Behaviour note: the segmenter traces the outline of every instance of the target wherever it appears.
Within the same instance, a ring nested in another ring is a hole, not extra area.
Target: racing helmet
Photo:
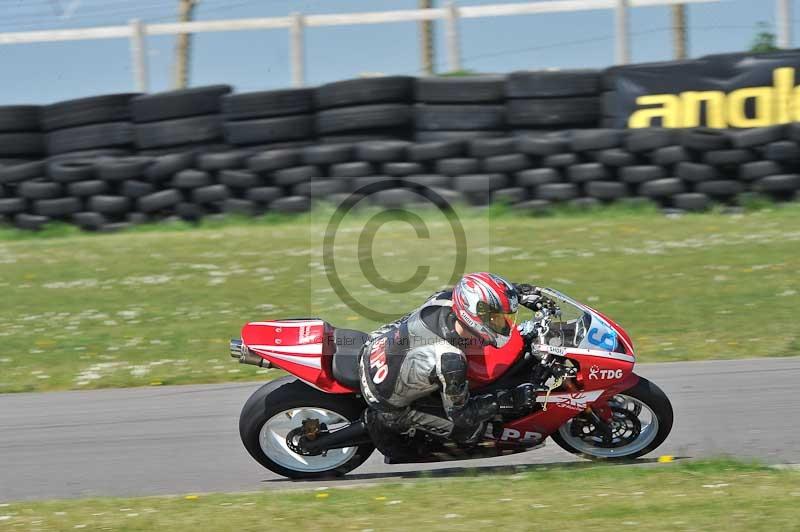
[[[516,289],[510,282],[499,276],[490,273],[482,272],[464,275],[454,288],[452,294],[453,308],[456,318],[472,333],[481,339],[484,343],[499,348],[504,346],[510,338],[516,322],[516,316],[518,308],[518,294]]]

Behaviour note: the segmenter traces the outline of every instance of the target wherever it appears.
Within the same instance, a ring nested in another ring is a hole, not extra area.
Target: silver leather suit
[[[468,440],[476,436],[482,427],[482,422],[490,416],[487,407],[493,414],[496,409],[495,396],[482,396],[470,399],[467,378],[467,363],[464,340],[454,332],[455,317],[451,309],[451,292],[439,292],[428,299],[423,305],[406,316],[373,332],[362,351],[359,367],[361,390],[368,403],[399,431],[417,428],[439,436],[461,434],[461,439]],[[416,400],[440,391],[446,418],[408,407]]]

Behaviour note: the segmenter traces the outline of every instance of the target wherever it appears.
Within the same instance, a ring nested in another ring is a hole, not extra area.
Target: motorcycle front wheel
[[[630,460],[646,454],[657,448],[669,435],[673,422],[673,411],[670,401],[660,388],[645,378],[640,378],[639,382],[633,387],[614,396],[609,402],[612,413],[611,434],[604,434],[588,415],[582,414],[571,419],[559,428],[551,437],[560,447],[569,452],[589,459],[605,461]]]
[[[332,449],[321,455],[303,455],[292,450],[287,440],[290,432],[301,427],[304,419],[317,419],[331,431],[358,420],[365,406],[352,396],[325,394],[292,377],[285,377],[266,384],[260,388],[248,399],[241,413],[239,426],[241,439],[249,454],[264,467],[282,476],[295,479],[313,479],[344,475],[362,464],[374,450],[374,446],[368,443],[340,449]]]

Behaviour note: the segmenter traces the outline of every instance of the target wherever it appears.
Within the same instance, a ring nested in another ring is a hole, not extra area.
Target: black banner
[[[798,86],[800,65],[800,49],[762,54],[744,53],[706,56],[695,60],[644,64],[610,68],[606,73],[606,88],[613,91],[606,94],[604,101],[605,125],[618,128],[677,127],[751,128],[800,121],[800,90]]]

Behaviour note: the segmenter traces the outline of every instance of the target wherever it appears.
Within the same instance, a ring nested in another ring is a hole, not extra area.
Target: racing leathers
[[[456,317],[452,310],[451,291],[436,293],[420,307],[402,318],[373,332],[362,350],[359,368],[361,390],[370,407],[366,415],[381,419],[380,423],[388,429],[400,433],[419,429],[439,437],[447,437],[457,442],[470,443],[478,440],[482,434],[486,421],[501,413],[512,413],[520,409],[532,407],[535,400],[535,388],[527,383],[514,389],[470,397],[467,378],[467,361],[466,354],[469,350],[483,347],[476,338],[462,338],[455,330]],[[446,417],[411,407],[413,402],[438,391],[441,395],[441,401]]]

